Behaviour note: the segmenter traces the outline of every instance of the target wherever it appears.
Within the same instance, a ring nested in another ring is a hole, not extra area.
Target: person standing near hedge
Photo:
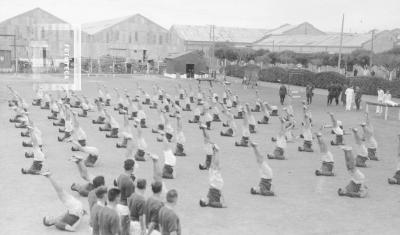
[[[284,103],[285,98],[287,94],[287,89],[286,87],[282,82],[281,85],[279,89],[280,101],[281,105],[285,104]]]
[[[350,111],[351,110],[351,106],[353,102],[354,90],[352,86],[351,86],[347,88],[345,92],[346,98],[346,111]]]
[[[306,91],[307,103],[309,106],[312,102],[313,92],[314,88],[311,84],[308,84],[306,87]]]
[[[360,88],[361,87],[356,86],[355,91],[355,102],[357,111],[360,110],[360,106],[362,94],[362,92]]]
[[[340,104],[339,103],[339,97],[342,92],[342,86],[338,83],[336,83],[335,86],[335,97],[334,95],[336,105]]]
[[[341,91],[341,100],[344,107],[346,104],[346,93],[345,93],[347,89],[348,88],[346,84],[344,84]]]

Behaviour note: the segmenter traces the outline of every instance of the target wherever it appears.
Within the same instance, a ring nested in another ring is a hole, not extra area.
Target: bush
[[[262,69],[259,73],[259,79],[260,81],[273,82],[277,82],[281,81],[285,83],[287,83],[288,82],[289,74],[287,70],[283,68],[279,67],[268,67],[270,68]]]
[[[337,83],[345,85],[359,86],[364,94],[371,95],[376,95],[378,87],[381,87],[385,90],[390,90],[393,97],[400,97],[400,80],[390,81],[383,78],[367,76],[348,78],[341,74],[336,72],[328,72],[314,73],[310,71],[302,69],[288,69],[280,67],[268,67],[259,71],[258,75],[260,81],[271,82],[277,82],[281,81],[286,84],[301,86],[305,86],[311,84],[316,88],[327,89],[331,83]],[[227,67],[227,75],[235,77],[243,78],[244,72],[248,67],[236,65],[232,65]]]

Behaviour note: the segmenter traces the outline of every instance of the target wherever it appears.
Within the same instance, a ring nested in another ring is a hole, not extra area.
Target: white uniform
[[[164,151],[164,155],[165,161],[164,159],[165,164],[171,166],[175,166],[176,164],[176,158],[171,149],[168,149],[170,150]]]
[[[209,170],[209,180],[210,186],[219,190],[222,190],[224,183],[221,172],[219,170],[215,170],[211,168]]]
[[[351,110],[351,106],[353,102],[354,92],[354,90],[350,87],[348,88],[347,88],[345,92],[346,96],[346,110]]]
[[[379,89],[377,93],[378,97],[377,100],[378,98],[378,103],[383,104],[384,99],[384,95],[385,95],[383,90],[381,89]],[[376,113],[382,113],[383,109],[383,107],[381,106],[377,106],[376,109]]]

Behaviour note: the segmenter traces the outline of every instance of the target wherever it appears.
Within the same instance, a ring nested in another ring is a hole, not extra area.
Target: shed
[[[186,78],[193,78],[197,75],[208,73],[208,69],[207,62],[203,54],[199,51],[189,51],[184,53],[173,54],[169,55],[166,59],[166,66],[167,64],[166,73],[169,74],[186,74]]]

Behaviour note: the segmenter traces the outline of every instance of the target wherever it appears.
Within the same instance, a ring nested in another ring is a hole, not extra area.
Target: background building
[[[262,38],[253,43],[252,48],[257,49],[266,49],[274,52],[278,52],[288,50],[300,53],[311,53],[320,52],[339,53],[341,34],[339,33],[325,33],[317,29],[309,23],[304,23],[296,26],[285,25],[275,30],[270,31]],[[355,50],[359,49],[372,50],[376,53],[392,49],[398,44],[398,40],[399,30],[387,30],[383,31],[373,31],[364,34],[350,33],[343,33],[342,52],[345,53],[350,53]]]
[[[269,31],[266,29],[234,28],[235,27],[223,27],[215,26],[213,31],[213,26],[203,26],[181,25],[174,25],[170,28],[169,35],[171,46],[171,52],[176,52],[178,53],[186,51],[198,50],[203,51],[206,57],[209,57],[211,45],[219,42],[228,43],[233,46],[238,47],[243,47],[250,46],[254,41],[258,40],[265,35]]]
[[[196,78],[200,75],[208,72],[208,67],[207,62],[202,52],[198,51],[187,51],[189,52],[178,53],[169,55],[166,59],[166,76],[172,77],[176,77],[177,74],[184,75],[185,78]]]
[[[127,60],[145,61],[150,60],[158,61],[165,57],[168,53],[168,30],[167,30],[140,14],[109,20],[85,24],[82,25],[82,31],[88,35],[82,36],[83,43],[82,46],[82,56],[96,59],[107,55],[124,58]]]
[[[9,64],[14,64],[15,56],[19,62],[26,61],[32,63],[33,68],[40,70],[59,66],[64,60],[64,51],[67,43],[70,47],[70,56],[73,57],[73,38],[74,36],[69,24],[63,20],[39,8],[34,9],[6,20],[0,23],[0,34],[5,35],[15,35],[15,45],[13,36],[0,36],[0,71],[9,71],[15,67],[9,68]]]

